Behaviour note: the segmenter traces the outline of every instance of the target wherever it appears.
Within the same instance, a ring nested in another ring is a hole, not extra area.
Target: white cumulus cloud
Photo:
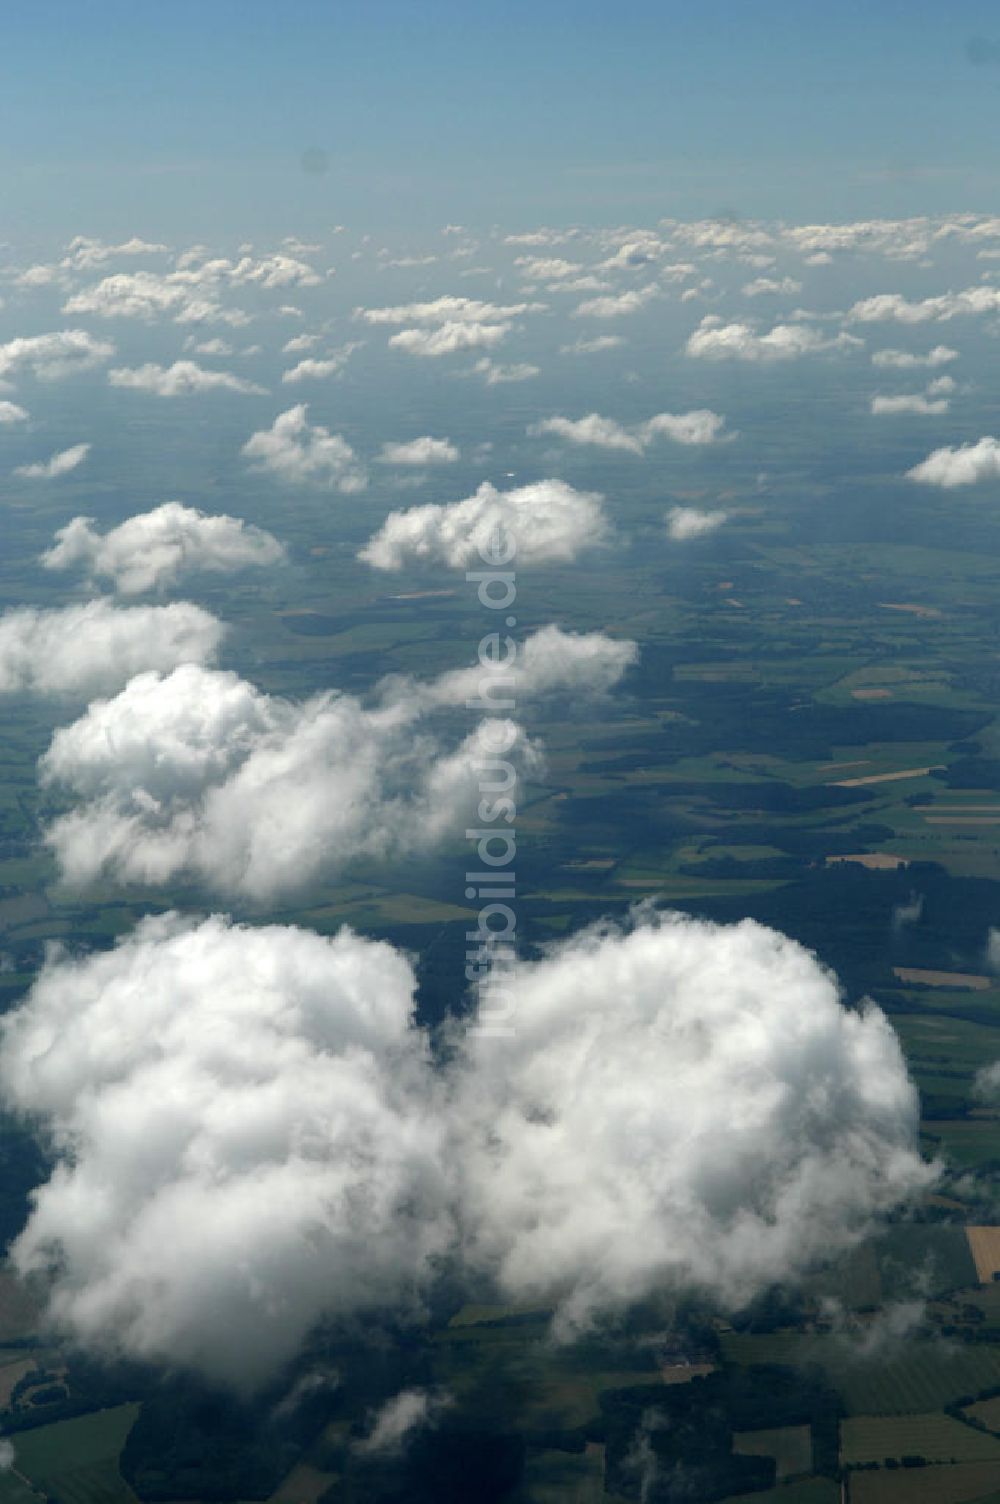
[[[586,445],[643,454],[657,437],[663,436],[684,445],[706,445],[720,440],[725,423],[724,417],[708,409],[698,409],[682,414],[659,413],[642,423],[626,427],[612,419],[593,413],[577,420],[559,416],[543,420],[531,426],[527,432],[537,435],[551,434],[578,445]]]
[[[0,615],[0,693],[28,692],[82,699],[119,690],[133,675],[149,670],[168,672],[181,664],[213,662],[225,630],[214,616],[192,603],[178,602],[164,606],[118,607],[102,599],[80,605],[51,609],[17,608]]]
[[[18,1270],[50,1274],[49,1316],[57,1326],[101,1353],[196,1367],[213,1379],[252,1389],[290,1359],[318,1320],[417,1309],[435,1258],[452,1240],[445,1133],[425,1037],[413,1020],[414,977],[408,962],[389,946],[343,931],[333,939],[288,927],[243,928],[217,915],[197,923],[168,915],[146,919],[111,951],[80,959],[52,954],[20,1009],[3,1019],[0,1076],[6,1101],[46,1122],[57,1161],[11,1254]]]
[[[16,467],[14,473],[20,477],[34,479],[50,479],[57,478],[74,470],[84,463],[92,446],[88,443],[81,443],[58,452],[45,461],[31,463]]]
[[[248,395],[265,395],[265,388],[228,372],[205,368],[190,360],[178,360],[168,367],[149,362],[137,368],[114,368],[109,370],[107,378],[110,385],[118,387],[144,391],[166,398],[185,396],[216,390],[226,390]]]
[[[308,405],[299,404],[280,414],[270,429],[258,431],[244,444],[241,452],[246,459],[292,484],[313,484],[350,494],[365,490],[368,476],[350,445],[340,434],[334,434],[321,425],[310,425],[308,421]]]
[[[983,436],[978,441],[955,447],[942,447],[935,450],[924,460],[907,472],[907,478],[925,484],[950,489],[1000,478],[1000,441],[991,436]]]
[[[460,458],[459,449],[449,440],[425,435],[410,441],[384,443],[379,458],[380,463],[410,467],[454,463]]]
[[[490,550],[491,540],[499,530],[516,545],[516,566],[571,561],[584,548],[602,542],[608,533],[599,494],[579,491],[561,480],[543,480],[503,493],[485,481],[473,496],[451,504],[430,504],[392,513],[358,556],[377,569],[397,570],[407,563],[441,563],[455,569],[474,568]]]
[[[667,513],[666,522],[669,537],[674,541],[681,542],[707,535],[715,531],[727,521],[728,515],[724,510],[708,511],[688,506],[675,506]]]
[[[71,329],[46,334],[15,338],[0,346],[0,382],[5,382],[24,372],[44,381],[53,381],[91,369],[105,362],[115,354],[115,347],[112,343],[98,339],[83,330]]]
[[[896,1036],[877,1007],[851,1011],[842,1005],[834,978],[802,946],[752,921],[723,927],[674,914],[642,919],[629,933],[599,926],[575,937],[536,962],[508,963],[482,995],[478,1024],[465,1041],[467,1069],[459,1106],[466,1217],[472,1249],[510,1298],[557,1302],[557,1327],[568,1331],[663,1288],[697,1288],[734,1305],[859,1241],[877,1217],[926,1187],[933,1175],[917,1151],[918,1101]]]
[[[210,515],[175,501],[132,517],[103,534],[97,532],[92,518],[78,516],[56,533],[56,542],[41,558],[46,568],[56,570],[80,568],[93,580],[107,580],[122,594],[136,594],[174,584],[183,575],[199,571],[226,573],[252,566],[263,567],[282,561],[285,549],[271,534],[228,515]]]
[[[948,364],[959,358],[959,351],[943,345],[937,345],[924,354],[915,353],[893,349],[885,349],[873,352],[871,358],[873,364],[879,367],[893,369],[907,369],[934,368]]]
[[[845,333],[827,337],[821,330],[801,323],[776,325],[762,335],[753,324],[738,321],[726,323],[716,315],[708,315],[690,336],[685,347],[687,355],[696,358],[719,360],[733,359],[751,362],[768,363],[795,359],[809,354],[860,347],[862,341]]]

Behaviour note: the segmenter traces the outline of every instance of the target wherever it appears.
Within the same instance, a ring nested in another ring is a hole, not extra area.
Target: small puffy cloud
[[[16,1269],[49,1276],[49,1318],[55,1327],[101,1354],[196,1368],[210,1379],[250,1391],[278,1374],[317,1324],[376,1314],[417,1315],[434,1266],[454,1241],[445,1123],[425,1035],[414,1023],[415,979],[409,962],[389,945],[342,931],[333,938],[286,926],[241,927],[218,915],[195,922],[171,914],[145,919],[111,951],[80,958],[53,951],[22,1005],[4,1017],[0,1037],[0,1079],[7,1102],[46,1125],[54,1162],[11,1253]]]
[[[870,408],[872,415],[904,416],[909,415],[938,415],[949,412],[950,402],[946,397],[933,398],[923,394],[896,394],[894,395],[876,395],[871,400]]]
[[[468,349],[492,348],[502,342],[511,329],[510,323],[487,323],[450,321],[430,329],[417,328],[403,329],[390,337],[389,346],[413,355],[428,358],[437,358]]]
[[[492,540],[499,534],[516,545],[516,566],[572,561],[582,549],[603,542],[608,532],[599,494],[579,491],[561,480],[543,480],[503,493],[485,481],[473,496],[451,504],[430,504],[392,513],[361,551],[358,557],[378,569],[397,570],[410,563],[440,563],[455,569],[477,568],[490,553]]]
[[[269,533],[228,515],[210,515],[175,501],[130,518],[103,534],[97,532],[92,518],[78,516],[56,533],[56,542],[41,558],[45,567],[54,570],[80,568],[93,580],[109,581],[121,594],[135,594],[172,585],[185,574],[201,571],[223,573],[275,564],[285,557],[283,546]]]
[[[601,697],[618,685],[626,671],[639,660],[638,645],[631,639],[613,638],[602,632],[572,633],[551,624],[534,632],[519,645],[512,639],[495,644],[497,656],[470,668],[448,672],[423,687],[422,694],[428,704],[444,705],[495,703],[498,692],[508,701],[497,708],[513,708],[537,698],[566,694]]]
[[[407,1389],[391,1398],[374,1416],[368,1436],[357,1444],[358,1451],[369,1453],[386,1453],[399,1451],[412,1433],[435,1423],[441,1413],[450,1402],[447,1396],[433,1391],[418,1389]]]
[[[59,452],[55,453],[46,461],[31,463],[16,467],[14,473],[20,477],[34,479],[53,479],[69,473],[84,463],[92,447],[90,443],[81,443]]]
[[[218,337],[199,341],[193,336],[188,336],[184,343],[184,349],[190,349],[193,353],[215,357],[231,357],[235,352],[234,347],[227,341]]]
[[[759,277],[743,285],[741,290],[744,296],[752,298],[767,295],[795,295],[802,291],[802,283],[789,276],[779,279],[768,277]]]
[[[688,506],[676,506],[667,513],[666,520],[668,534],[672,541],[682,542],[707,535],[715,531],[727,521],[729,515],[722,510],[711,512]]]
[[[581,337],[572,343],[560,347],[560,354],[579,356],[601,352],[611,349],[620,347],[626,344],[624,337],[617,335],[601,335],[590,338]]]
[[[320,425],[310,425],[307,417],[308,405],[300,404],[278,415],[270,429],[258,431],[243,445],[241,453],[250,462],[293,484],[312,484],[351,494],[365,490],[368,476],[347,440]]]
[[[881,1011],[869,1004],[856,1011],[843,1007],[834,977],[804,947],[752,921],[722,927],[677,914],[641,915],[630,932],[596,925],[531,963],[507,958],[481,992],[478,1015],[464,1041],[465,1066],[456,1103],[470,1256],[493,1274],[509,1298],[555,1302],[557,1331],[570,1332],[663,1288],[699,1289],[731,1307],[859,1243],[877,1218],[924,1191],[935,1175],[918,1153],[918,1102],[897,1038]]]
[[[95,238],[79,235],[69,242],[62,263],[63,267],[79,270],[90,269],[114,259],[165,254],[170,248],[164,244],[147,242],[136,236],[117,244],[103,242]]]
[[[18,422],[27,421],[29,414],[24,408],[9,400],[0,400],[0,426],[7,426]]]
[[[759,333],[753,324],[738,321],[725,324],[717,315],[706,316],[688,339],[685,349],[689,357],[717,360],[732,359],[760,363],[769,363],[795,359],[808,354],[859,347],[863,342],[845,333],[827,337],[818,329],[801,323],[776,325],[764,334]]]
[[[109,385],[148,392],[160,397],[169,398],[192,395],[215,390],[226,390],[248,395],[266,395],[265,389],[254,383],[227,372],[207,369],[190,360],[177,360],[169,368],[151,362],[136,368],[112,368],[107,377]]]
[[[0,346],[0,383],[26,372],[42,381],[52,381],[92,369],[110,359],[115,353],[115,345],[98,339],[83,330],[71,329],[40,335],[16,338]]]
[[[555,282],[576,277],[584,271],[580,263],[554,257],[521,256],[514,259],[515,263],[524,278],[532,282]]]
[[[500,323],[508,324],[515,318],[525,313],[544,309],[545,304],[524,302],[507,305],[500,305],[459,296],[446,295],[432,301],[373,308],[357,308],[354,316],[370,324],[426,325],[430,326],[462,323],[479,325]]]
[[[643,307],[651,300],[659,296],[659,289],[652,283],[641,289],[631,289],[621,293],[597,297],[581,302],[574,311],[573,316],[606,319],[633,314]]]
[[[306,357],[282,374],[282,384],[297,384],[305,380],[318,379],[327,379],[340,373],[345,367],[354,351],[362,347],[362,342],[350,342],[322,357]]]
[[[955,447],[942,447],[933,451],[928,457],[907,472],[907,478],[924,484],[950,489],[1000,478],[1000,441],[991,436],[983,436],[977,442]]]
[[[236,285],[252,285],[268,290],[295,286],[312,287],[321,285],[323,278],[315,269],[302,260],[284,253],[275,253],[256,260],[246,255],[237,263],[224,267],[221,273],[221,279],[227,279]]]
[[[644,269],[656,261],[667,249],[666,244],[653,234],[640,234],[622,243],[611,256],[600,263],[600,270],[615,271]]]
[[[300,354],[313,348],[320,342],[321,336],[317,334],[303,334],[291,337],[282,347],[281,354]]]
[[[164,606],[118,607],[102,599],[84,604],[49,610],[29,608],[12,609],[0,616],[0,693],[29,693],[86,699],[119,690],[135,674],[150,670],[168,672],[182,664],[213,662],[224,633],[224,626],[207,611],[183,601]]]
[[[379,462],[392,465],[408,467],[455,463],[460,457],[460,451],[449,439],[439,439],[425,435],[410,441],[384,443],[379,457]]]
[[[537,436],[552,435],[577,445],[585,445],[642,454],[647,446],[647,441],[638,430],[630,431],[614,420],[593,413],[577,420],[557,416],[537,422],[528,428],[529,434]]]
[[[900,294],[882,294],[858,301],[849,310],[847,317],[850,321],[863,323],[892,321],[905,324],[949,321],[956,316],[994,313],[1000,310],[1000,289],[983,285],[953,293],[949,293],[916,301],[909,301]]]
[[[909,369],[934,368],[948,364],[959,358],[958,351],[943,345],[937,345],[925,354],[921,354],[893,349],[886,349],[873,352],[871,358],[874,366],[892,369]]]
[[[522,382],[537,377],[540,373],[540,367],[529,363],[518,363],[498,364],[487,358],[482,358],[473,366],[471,374],[481,375],[488,386]]]
[[[702,409],[682,414],[661,413],[644,422],[627,428],[614,420],[592,413],[578,420],[558,416],[538,422],[530,427],[528,432],[537,435],[551,434],[578,445],[587,445],[643,454],[657,437],[663,436],[683,445],[706,445],[720,440],[726,419],[710,410]]]

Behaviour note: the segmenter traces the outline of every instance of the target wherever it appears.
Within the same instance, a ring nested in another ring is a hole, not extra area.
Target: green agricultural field
[[[895,1416],[935,1410],[965,1395],[974,1394],[1000,1383],[1000,1348],[989,1344],[959,1345],[925,1340],[912,1340],[892,1354],[864,1356],[863,1349],[837,1336],[813,1336],[794,1331],[758,1335],[726,1334],[721,1341],[726,1358],[737,1363],[778,1363],[799,1366],[818,1364],[841,1395],[849,1415]]]
[[[723,1504],[840,1504],[841,1494],[839,1485],[830,1479],[817,1477],[801,1480],[766,1490],[729,1497]]]
[[[139,1405],[128,1404],[97,1412],[93,1414],[17,1433],[14,1438],[15,1468],[43,1493],[61,1504],[126,1504],[134,1497],[118,1472],[118,1460],[128,1434],[138,1415]]]
[[[986,1461],[1000,1458],[1000,1439],[990,1436],[943,1413],[892,1416],[857,1416],[846,1419],[841,1423],[841,1461],[845,1464],[882,1462],[887,1458],[901,1459],[905,1456],[922,1456],[929,1462],[959,1462]]]
[[[1000,1486],[1000,1463],[974,1462],[955,1465],[860,1472],[852,1475],[850,1486],[850,1504],[974,1504],[986,1504]]]
[[[530,1457],[525,1472],[524,1487],[533,1504],[625,1504],[615,1496],[604,1492],[604,1447],[591,1443],[582,1454],[575,1454],[553,1451],[542,1451]]]
[[[813,1451],[811,1431],[808,1425],[735,1432],[733,1439],[733,1451],[744,1455],[774,1457],[776,1464],[777,1481],[809,1473],[813,1466]]]
[[[1000,1396],[980,1401],[966,1407],[964,1413],[984,1425],[992,1432],[1000,1434]]]

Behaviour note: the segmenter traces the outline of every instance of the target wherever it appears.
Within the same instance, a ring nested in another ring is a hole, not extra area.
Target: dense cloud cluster
[[[40,1128],[53,1160],[12,1254],[16,1268],[48,1279],[52,1322],[98,1351],[182,1365],[250,1390],[286,1366],[317,1324],[386,1315],[419,1319],[443,1267],[504,1298],[552,1305],[558,1334],[571,1334],[660,1289],[698,1290],[727,1308],[854,1246],[876,1220],[924,1191],[936,1173],[918,1155],[916,1098],[894,1033],[875,1006],[846,1007],[833,976],[802,946],[750,920],[725,927],[643,908],[622,928],[600,923],[528,959],[505,955],[474,997],[455,997],[438,1056],[414,1017],[414,964],[398,950],[345,930],[332,939],[281,924],[242,925],[225,916],[148,918],[104,954],[51,952],[24,1000],[0,1021],[0,1090]],[[569,564],[612,539],[612,515],[677,572],[683,545],[766,511],[766,486],[750,505],[757,433],[732,446],[722,483],[703,468],[735,436],[713,402],[744,415],[747,384],[785,380],[794,361],[861,354],[865,380],[855,411],[888,419],[942,419],[973,386],[941,373],[960,357],[922,327],[1000,314],[991,268],[965,290],[918,295],[916,276],[949,243],[984,261],[1000,260],[1000,218],[961,216],[794,226],[723,218],[593,230],[544,228],[481,239],[448,225],[431,253],[396,255],[361,238],[351,255],[392,292],[352,312],[368,341],[332,342],[358,292],[335,314],[317,304],[334,271],[311,262],[321,249],[287,238],[275,252],[74,238],[52,262],[0,271],[13,299],[53,298],[73,317],[157,326],[170,343],[126,354],[82,327],[17,337],[0,346],[0,389],[96,371],[101,399],[161,424],[173,398],[227,413],[278,387],[340,382],[341,409],[299,405],[247,421],[227,450],[244,483],[292,511],[292,486],[339,494],[354,531],[334,544],[369,592],[348,551],[376,570],[480,570],[506,540],[510,572]],[[539,771],[544,751],[527,731],[533,706],[607,696],[625,680],[639,649],[619,628],[578,634],[551,624],[515,642],[494,614],[496,659],[426,677],[390,674],[365,692],[280,696],[216,664],[225,627],[194,603],[128,607],[98,599],[56,610],[17,609],[0,616],[0,690],[76,700],[40,762],[40,781],[60,802],[44,835],[64,883],[191,884],[265,919],[266,905],[339,876],[349,863],[425,857],[471,823],[485,770],[509,759],[514,780]],[[78,515],[59,528],[41,563],[127,597],[286,560],[281,542],[248,522],[170,501],[111,525]],[[645,323],[662,318],[693,390],[620,405],[632,422],[589,411],[587,360],[623,350],[622,395],[653,347]],[[390,372],[469,399],[454,427],[418,398],[384,432],[359,425],[352,379],[375,352]],[[45,438],[44,391],[0,403],[5,443],[42,429],[40,442],[6,469],[24,481],[69,475],[92,451],[71,428]],[[1000,441],[989,436],[893,461],[893,473],[945,490],[1000,478]],[[436,1416],[446,1397],[410,1388],[375,1416],[364,1449],[384,1453]],[[595,450],[605,496],[523,470],[526,432],[570,465],[565,446]],[[840,299],[838,271],[865,258],[906,265],[909,292]],[[541,376],[547,354],[572,358],[572,406],[530,411],[521,385]],[[387,511],[384,494],[430,484],[430,469],[457,476],[454,500]],[[922,348],[869,350],[863,339],[890,323]],[[634,482],[655,464],[655,507],[642,517]],[[898,371],[921,391],[872,392],[873,367],[882,382]],[[262,357],[246,376],[198,363]],[[477,409],[493,403],[505,420],[477,432]],[[997,1091],[1000,1067],[981,1072],[980,1091]],[[366,434],[364,458],[335,426]],[[907,424],[868,425],[886,443]],[[492,288],[481,299],[441,288]]]
[[[112,951],[81,959],[53,952],[24,1003],[0,1024],[0,1081],[8,1101],[46,1123],[57,1159],[12,1254],[17,1268],[50,1275],[52,1319],[97,1349],[194,1366],[211,1377],[252,1388],[289,1360],[314,1324],[372,1312],[416,1314],[440,1256],[449,1255],[511,1296],[555,1302],[558,1330],[566,1334],[663,1286],[698,1287],[731,1304],[854,1244],[876,1217],[926,1186],[932,1174],[916,1153],[916,1102],[895,1036],[878,1009],[846,1010],[833,980],[802,947],[752,922],[726,927],[645,913],[628,933],[600,927],[575,936],[538,962],[520,964],[481,998],[494,1017],[501,984],[509,1028],[482,1032],[456,1020],[452,1063],[435,1067],[414,1016],[411,964],[389,946],[344,931],[332,939],[284,926],[244,929],[218,916],[197,922],[170,915],[147,919]],[[384,1416],[371,1441],[387,1445],[427,1414],[421,1401]]]
[[[305,886],[360,856],[384,859],[428,850],[453,830],[474,807],[481,765],[499,747],[525,765],[536,756],[520,727],[507,723],[499,740],[496,721],[486,720],[461,740],[444,739],[429,722],[436,711],[467,704],[491,670],[462,670],[425,683],[401,677],[388,680],[371,703],[331,691],[300,702],[265,694],[236,674],[187,664],[170,673],[139,673],[113,698],[93,702],[79,720],[58,730],[41,764],[42,780],[73,795],[79,803],[50,826],[47,838],[67,882],[80,885],[104,876],[153,885],[185,875],[225,894],[239,894],[258,902]],[[604,691],[620,677],[635,656],[635,645],[594,635],[577,637],[550,629],[527,641],[507,689],[513,688],[513,703],[557,688]],[[483,712],[498,708],[495,698],[483,703]]]

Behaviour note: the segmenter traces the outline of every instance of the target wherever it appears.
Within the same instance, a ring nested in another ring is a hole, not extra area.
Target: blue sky
[[[549,0],[460,5],[456,0],[326,0],[214,0],[157,5],[116,0],[17,0],[5,7],[0,78],[0,159],[9,236],[20,241],[54,232],[263,233],[274,228],[319,229],[335,221],[421,227],[451,217],[510,224],[719,213],[833,218],[991,207],[1000,186],[996,152],[1000,103],[1000,15],[989,4],[882,0],[876,4],[714,0],[704,4]],[[326,153],[326,172],[303,171],[305,152]]]

